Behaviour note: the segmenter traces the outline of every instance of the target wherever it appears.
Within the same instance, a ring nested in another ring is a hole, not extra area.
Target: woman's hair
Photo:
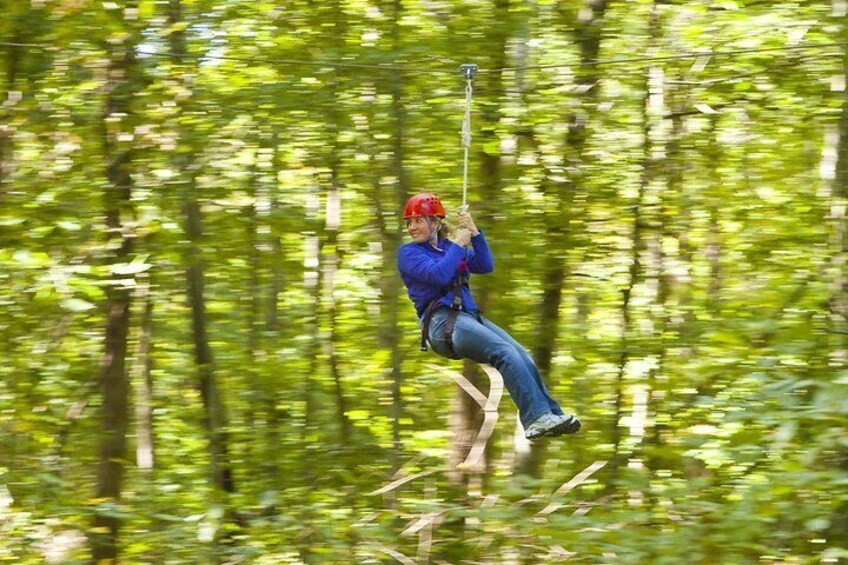
[[[449,225],[444,218],[440,218],[440,226],[438,232],[438,238],[448,239],[453,229]]]

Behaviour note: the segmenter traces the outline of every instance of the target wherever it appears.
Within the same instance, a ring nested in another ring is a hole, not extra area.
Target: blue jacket
[[[429,243],[408,243],[401,246],[398,253],[398,269],[407,288],[408,294],[415,306],[417,314],[420,318],[431,301],[445,293],[440,302],[448,306],[452,305],[454,297],[453,281],[459,271],[481,274],[492,272],[494,265],[493,257],[483,234],[480,230],[477,235],[471,238],[472,249],[463,248],[445,239],[438,240],[438,250]],[[477,311],[477,307],[470,292],[467,287],[462,287],[462,310]]]

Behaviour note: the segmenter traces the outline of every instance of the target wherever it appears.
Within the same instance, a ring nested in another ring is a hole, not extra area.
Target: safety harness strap
[[[428,351],[428,339],[431,319],[434,313],[442,307],[449,308],[448,316],[443,331],[443,337],[453,357],[458,358],[453,347],[452,335],[459,313],[462,309],[462,287],[468,288],[468,272],[464,270],[460,270],[454,278],[452,286],[445,290],[427,306],[424,313],[422,322],[421,345],[421,351]],[[454,290],[454,297],[452,305],[449,307],[440,302],[450,290]],[[480,315],[477,311],[476,317],[480,322]]]

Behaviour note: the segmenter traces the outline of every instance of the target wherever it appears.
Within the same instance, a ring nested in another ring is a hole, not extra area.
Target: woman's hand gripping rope
[[[479,231],[475,223],[467,211],[462,210],[457,213],[457,222],[458,228],[464,228],[469,230],[472,237],[478,235]]]

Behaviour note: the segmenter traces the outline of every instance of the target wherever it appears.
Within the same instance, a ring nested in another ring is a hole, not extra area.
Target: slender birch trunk
[[[149,276],[145,276],[141,282],[138,294],[138,302],[143,308],[142,318],[140,326],[136,356],[135,399],[136,433],[136,460],[138,467],[144,471],[153,471],[155,463],[155,441],[153,417],[153,403],[154,385],[152,373],[153,363],[153,342],[152,335],[153,325],[152,321],[154,308],[150,287]]]

